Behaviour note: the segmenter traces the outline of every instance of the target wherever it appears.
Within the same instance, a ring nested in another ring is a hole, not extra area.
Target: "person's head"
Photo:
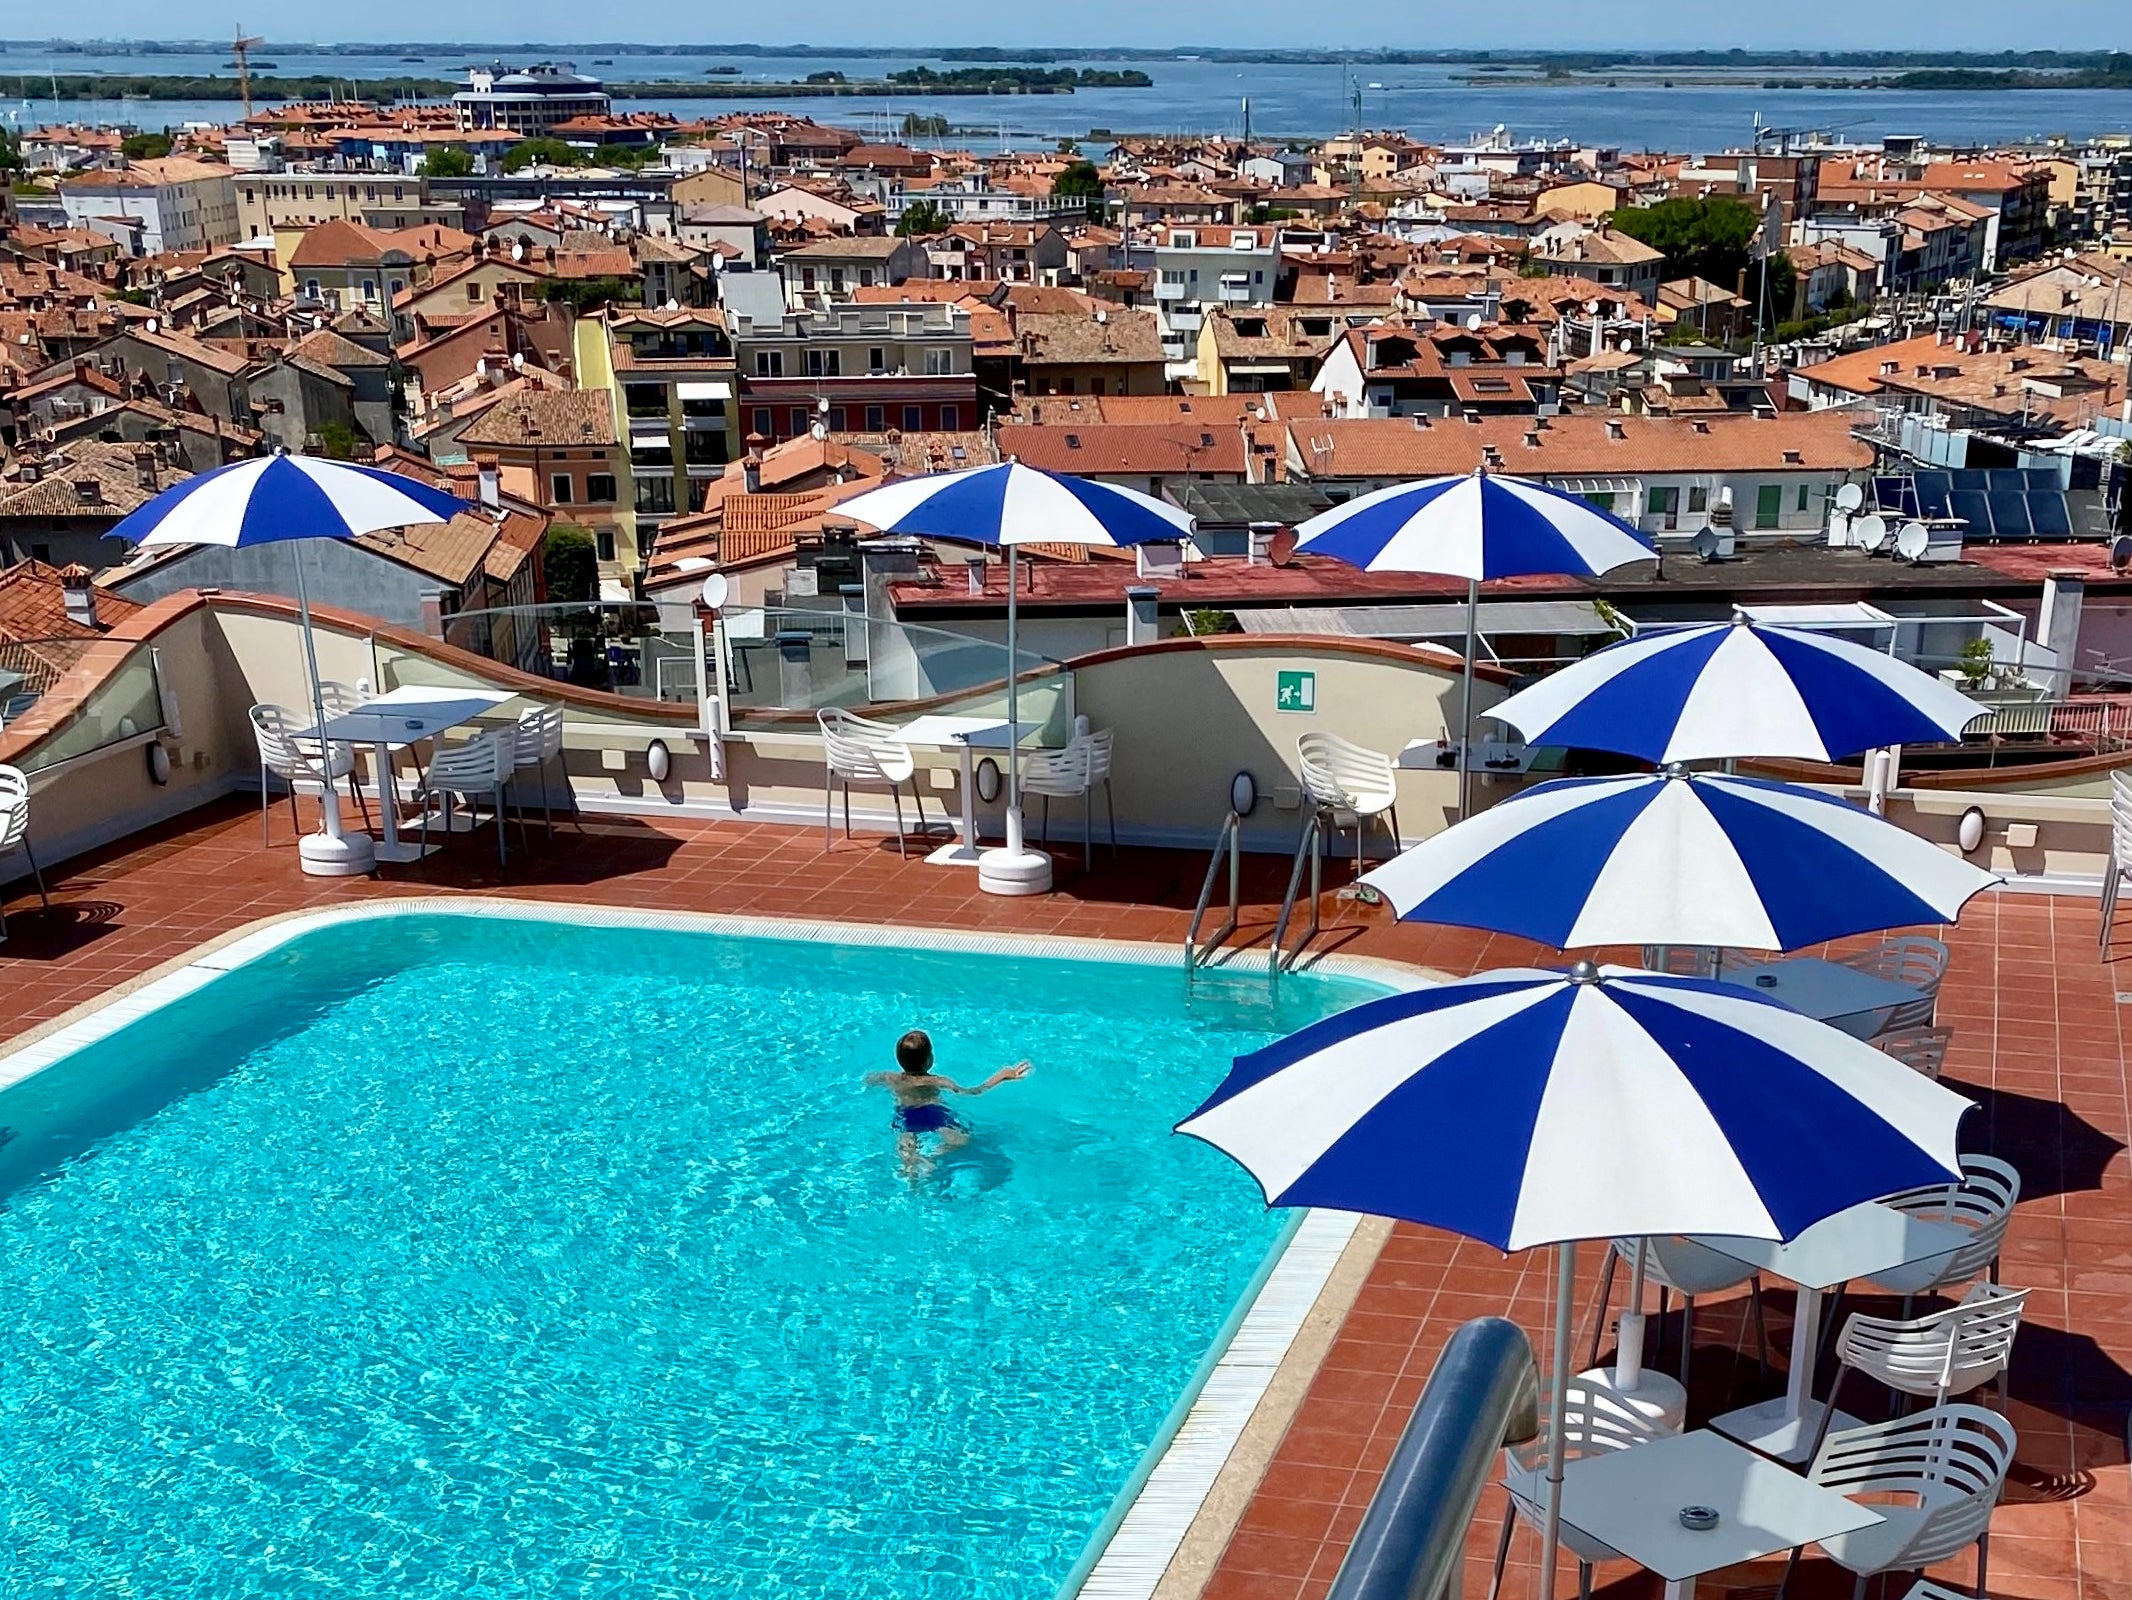
[[[921,1030],[913,1029],[899,1039],[895,1048],[896,1060],[903,1071],[910,1075],[925,1075],[930,1072],[933,1061],[933,1048],[928,1034]]]

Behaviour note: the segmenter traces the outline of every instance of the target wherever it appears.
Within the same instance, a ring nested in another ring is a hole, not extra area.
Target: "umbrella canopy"
[[[1297,549],[1334,557],[1366,571],[1432,573],[1465,578],[1471,583],[1529,574],[1598,575],[1630,561],[1656,559],[1654,547],[1635,528],[1585,499],[1541,483],[1478,472],[1390,486],[1337,506],[1297,526]]]
[[[1732,621],[1657,632],[1609,646],[1496,705],[1488,714],[1515,727],[1528,743],[1609,751],[1660,763],[1762,756],[1837,762],[1884,745],[1957,741],[1965,724],[1984,710],[1933,676],[1879,651],[1825,633],[1753,622],[1741,615]]]
[[[1477,471],[1470,474],[1391,486],[1330,509],[1297,527],[1297,549],[1334,557],[1366,571],[1432,573],[1466,578],[1468,585],[1459,748],[1459,816],[1470,812],[1471,764],[1467,759],[1473,719],[1478,585],[1484,580],[1543,573],[1595,576],[1632,560],[1655,559],[1656,551],[1633,527],[1584,499],[1536,482]]]
[[[1786,950],[1863,932],[1954,920],[1968,898],[1999,881],[1996,875],[1839,798],[1799,786],[1674,769],[1663,773],[1557,781],[1526,790],[1419,844],[1362,878],[1389,899],[1401,918],[1506,932],[1561,949],[1653,943]]]
[[[1269,1204],[1361,1210],[1445,1228],[1508,1250],[1581,1239],[1690,1233],[1785,1239],[1849,1205],[1959,1176],[1955,1130],[1971,1102],[1863,1043],[1752,992],[1728,986],[1583,963],[1571,972],[1499,971],[1363,1004],[1237,1061],[1228,1079],[1177,1129],[1223,1149],[1256,1177]]]
[[[279,454],[237,462],[188,478],[131,513],[114,527],[113,536],[148,547],[193,544],[235,547],[312,538],[344,539],[393,527],[447,521],[472,503],[410,477],[348,462]]]
[[[1114,547],[1181,538],[1193,531],[1194,519],[1181,509],[1139,491],[1008,463],[899,480],[840,503],[838,513],[890,533],[927,536],[989,546],[1039,542]]]

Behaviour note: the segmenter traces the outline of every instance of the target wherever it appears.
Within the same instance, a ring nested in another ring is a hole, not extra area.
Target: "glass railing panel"
[[[26,771],[42,770],[165,726],[154,652],[142,647],[89,693],[79,711],[63,726],[25,753],[19,765]],[[89,644],[79,640],[12,642],[0,648],[0,694],[25,711],[38,695],[24,696],[21,685],[36,679],[20,675],[30,660],[70,655],[76,661]],[[37,686],[39,695],[57,681],[57,673]],[[11,676],[18,678],[14,691],[4,687]],[[24,643],[32,648],[29,657],[17,653]]]

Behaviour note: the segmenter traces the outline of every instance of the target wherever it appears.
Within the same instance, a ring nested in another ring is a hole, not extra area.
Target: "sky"
[[[1517,7],[1518,31],[1508,36],[1486,6],[1430,0],[1345,0],[1334,21],[1320,8],[1283,0],[1224,0],[1219,6],[1150,4],[1147,0],[1075,0],[1069,5],[999,5],[996,0],[934,0],[917,13],[875,0],[817,0],[805,10],[805,26],[758,31],[755,41],[858,45],[1083,45],[1520,48],[1654,47],[1986,50],[2132,48],[2132,4],[2125,0],[2030,0],[2014,9],[1997,0],[1941,0],[1925,5],[1861,5],[1855,0],[1794,0],[1729,8],[1723,33],[1690,31],[1690,20],[1708,25],[1710,9],[1630,0],[1599,6],[1588,0],[1529,0]],[[746,14],[721,7],[685,8],[675,0],[468,0],[442,9],[432,0],[368,0],[365,5],[245,16],[254,31],[282,41],[733,41],[748,38]],[[174,16],[166,0],[76,0],[61,10],[39,9],[38,22],[74,38],[157,38],[170,36]],[[210,30],[200,10],[187,9],[181,26],[186,37]],[[27,37],[29,15],[0,21],[0,36]]]

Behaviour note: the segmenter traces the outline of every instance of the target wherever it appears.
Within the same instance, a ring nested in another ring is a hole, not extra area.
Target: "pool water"
[[[327,925],[0,1094],[0,1301],[9,1307],[0,1395],[0,1512],[8,1539],[5,1593],[146,1595],[799,1596],[845,1600],[1044,1596],[1065,1573],[1263,1257],[1279,1225],[1240,1170],[1169,1128],[1219,1080],[1231,1056],[1380,991],[1350,980],[1183,979],[1177,969],[935,953],[427,914]],[[942,1071],[970,1083],[1023,1056],[1034,1075],[957,1106],[974,1136],[912,1179],[898,1166],[888,1093],[862,1084],[908,1026],[932,1031]]]

